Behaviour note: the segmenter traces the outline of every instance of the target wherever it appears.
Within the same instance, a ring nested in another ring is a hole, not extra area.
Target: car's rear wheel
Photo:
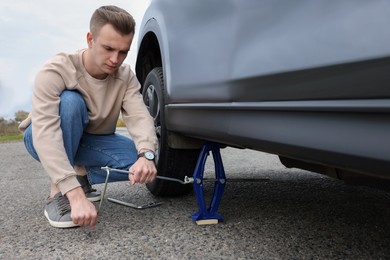
[[[195,149],[173,149],[168,146],[168,138],[169,132],[166,128],[165,122],[164,97],[164,81],[163,72],[161,67],[157,67],[150,71],[145,80],[142,91],[144,101],[148,109],[154,120],[155,127],[159,142],[159,148],[157,152],[156,161],[158,175],[176,178],[183,180],[185,176],[192,176],[200,150]],[[188,194],[192,189],[192,185],[183,185],[179,183],[157,179],[153,182],[146,185],[151,193],[157,196],[178,196]]]

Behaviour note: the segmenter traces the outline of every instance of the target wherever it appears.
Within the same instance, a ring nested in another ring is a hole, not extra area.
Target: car
[[[390,2],[377,0],[365,1],[348,0],[344,1],[234,0],[194,1],[154,0],[145,12],[140,28],[137,57],[135,69],[145,103],[154,119],[159,145],[156,162],[159,175],[180,178],[192,175],[203,141],[210,141],[224,147],[228,146],[256,150],[277,155],[284,166],[309,170],[344,180],[348,183],[372,185],[385,183],[387,188],[390,177],[390,29]],[[157,196],[176,196],[188,193],[191,187],[165,181],[157,180],[148,185],[148,189]]]

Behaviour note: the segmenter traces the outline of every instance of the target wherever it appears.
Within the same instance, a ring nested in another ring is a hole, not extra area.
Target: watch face
[[[147,159],[152,160],[153,160],[155,156],[154,157],[154,153],[147,151],[149,152],[145,152],[144,154]]]

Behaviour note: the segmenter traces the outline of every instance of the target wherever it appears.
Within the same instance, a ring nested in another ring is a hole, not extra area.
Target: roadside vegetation
[[[22,133],[18,130],[18,126],[20,122],[24,120],[28,116],[28,112],[24,111],[19,111],[15,113],[15,118],[13,119],[7,120],[1,117],[0,118],[0,143],[2,142],[15,141],[19,141],[23,139],[23,137]]]
[[[15,117],[16,118],[7,120],[1,117],[0,118],[0,143],[8,142],[13,141],[21,141],[23,138],[23,133],[21,133],[18,129],[19,124],[26,118],[27,118],[29,113],[21,110],[15,113]],[[124,127],[125,125],[121,117],[120,116],[117,123],[117,127]]]

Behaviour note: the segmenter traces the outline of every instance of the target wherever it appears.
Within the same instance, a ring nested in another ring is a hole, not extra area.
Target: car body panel
[[[390,29],[390,2],[377,0],[367,1],[277,1],[265,0],[239,1],[235,0],[195,1],[154,0],[147,11],[141,25],[140,48],[145,35],[153,33],[158,41],[165,81],[166,126],[173,132],[229,145],[259,150],[308,162],[383,178],[390,178]],[[141,66],[142,54],[136,64]]]
[[[217,87],[229,86],[228,82],[244,79],[257,78],[261,76],[268,78],[281,73],[299,71],[310,68],[319,68],[333,65],[373,59],[390,56],[390,30],[386,29],[390,21],[390,3],[385,1],[345,1],[339,2],[313,1],[221,1],[186,1],[158,0],[152,2],[150,9],[146,13],[142,26],[152,19],[160,27],[154,30],[159,36],[164,64],[164,73],[167,84],[167,92],[171,103],[184,102],[192,102],[197,99],[203,102],[207,99],[222,102],[236,99],[236,92],[230,88],[224,89],[217,94],[197,90],[197,88],[210,88],[210,84]],[[259,84],[258,88],[267,87]],[[256,96],[259,100],[262,96]]]

